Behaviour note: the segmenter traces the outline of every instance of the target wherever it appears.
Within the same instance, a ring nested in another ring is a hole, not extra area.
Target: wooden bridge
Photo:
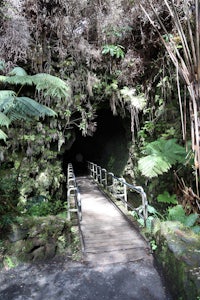
[[[80,177],[76,180],[80,190],[82,205],[82,215],[81,228],[84,244],[84,260],[93,264],[99,264],[116,263],[151,259],[151,257],[147,244],[144,240],[126,218],[108,197],[100,191],[96,183],[87,177]]]
[[[148,244],[140,234],[132,220],[128,219],[127,209],[135,210],[145,226],[148,215],[148,204],[145,193],[142,187],[130,185],[122,178],[117,178],[114,174],[110,173],[93,163],[88,163],[89,172],[89,176],[83,176],[75,178],[72,165],[68,164],[68,179],[67,183],[68,191],[68,217],[77,216],[82,245],[83,257],[84,266],[92,272],[95,270],[98,275],[98,279],[92,278],[87,274],[87,282],[83,285],[87,287],[87,292],[90,286],[89,282],[93,282],[95,288],[90,296],[80,298],[82,299],[120,299],[171,300],[171,296],[168,291],[163,280],[155,266],[153,256],[150,248]],[[138,193],[140,200],[139,207],[131,207],[128,189]],[[77,289],[83,292],[85,290],[80,287]],[[96,297],[94,293],[101,295],[100,298]],[[99,279],[103,276],[103,281]],[[112,292],[110,289],[110,284],[112,287]],[[74,298],[79,300],[79,297]]]
[[[101,169],[93,163],[89,163],[90,177],[86,176],[75,178],[72,165],[68,165],[68,218],[71,219],[71,213],[78,212],[79,220],[79,227],[82,240],[83,256],[85,261],[92,264],[102,264],[128,262],[142,260],[152,260],[151,252],[146,242],[123,212],[118,207],[99,187],[98,183],[102,186],[106,186],[108,190],[113,192],[118,201],[122,200],[126,209],[128,208],[127,186],[129,186],[125,181],[116,177],[111,173],[107,173],[106,169]],[[136,190],[141,196],[142,203],[138,211],[142,211],[144,220],[147,218],[147,204],[146,195],[141,187],[137,187],[131,186],[131,188]],[[116,178],[119,181],[116,189]]]

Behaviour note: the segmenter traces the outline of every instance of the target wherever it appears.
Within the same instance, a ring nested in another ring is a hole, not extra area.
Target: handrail
[[[77,212],[79,220],[80,221],[82,220],[81,201],[81,199],[79,189],[77,185],[76,180],[74,173],[73,167],[71,163],[68,164],[67,173],[67,202],[68,208],[67,213],[67,217],[70,222],[71,218],[71,212]]]
[[[102,168],[96,164],[92,162],[88,162],[88,167],[90,175],[95,181],[98,184],[104,187],[104,189],[108,191],[113,196],[117,199],[120,199],[123,203],[126,209],[130,208],[131,209],[135,211],[144,220],[144,224],[146,227],[146,221],[148,217],[148,213],[147,206],[148,208],[148,203],[146,195],[142,186],[135,186],[126,182],[125,178],[120,178],[116,177],[113,173],[109,172],[104,168]],[[135,208],[129,203],[128,202],[128,196],[127,189],[132,190],[140,194],[142,202],[142,205],[137,208]]]
[[[72,212],[76,212],[78,217],[78,227],[80,235],[81,246],[83,254],[85,251],[85,244],[83,234],[81,228],[80,222],[82,221],[82,217],[81,198],[80,193],[76,180],[72,164],[70,163],[69,162],[67,169],[67,200],[68,206],[67,217],[70,222],[71,218],[71,214]]]

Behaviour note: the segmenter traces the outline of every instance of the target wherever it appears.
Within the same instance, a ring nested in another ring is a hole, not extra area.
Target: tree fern
[[[16,94],[14,91],[10,90],[0,90],[0,101],[5,99],[11,96],[13,97],[17,95]]]
[[[15,76],[15,75],[20,76],[27,76],[28,74],[27,73],[23,68],[19,67],[16,67],[12,69],[8,74],[8,75]]]
[[[70,93],[70,89],[69,87],[64,81],[57,77],[53,76],[49,74],[43,73],[39,73],[37,74],[32,76],[33,84],[35,84],[37,90],[39,91],[43,91],[45,97],[46,96],[50,96],[58,98],[64,98],[68,97]]]
[[[7,136],[0,128],[0,140],[4,139],[3,140],[5,141],[7,137]]]
[[[11,121],[18,119],[27,119],[27,117],[42,117],[46,115],[49,116],[55,116],[56,114],[53,110],[43,105],[28,97],[15,97],[11,96],[1,101],[0,102],[0,111],[3,111],[4,115],[6,115],[10,120]],[[0,126],[1,124],[1,114],[0,116]]]
[[[142,158],[139,159],[138,164],[139,169],[144,176],[151,178],[155,177],[164,173],[165,172],[169,171],[169,170],[176,162],[182,163],[184,162],[186,154],[184,147],[181,146],[176,143],[176,139],[165,140],[160,139],[148,144],[145,148],[145,152],[146,156]]]
[[[70,88],[68,84],[59,78],[46,73],[39,73],[35,75],[28,75],[24,69],[19,67],[15,67],[9,74],[9,76],[0,76],[0,82],[8,83],[14,85],[35,85],[36,90],[39,91],[43,91],[44,95],[45,96],[49,96],[59,98],[57,99],[65,98],[69,97],[70,93]]]
[[[0,126],[4,126],[8,127],[11,122],[11,121],[4,113],[0,112]]]
[[[47,116],[56,116],[56,113],[51,109],[50,108],[43,105],[28,97],[16,97],[15,100],[15,107],[16,111],[21,112],[26,115],[31,116],[42,117],[46,115]]]
[[[17,93],[11,90],[0,90],[0,126],[7,126],[13,121],[22,119],[27,120],[33,117],[56,116],[56,114],[53,110],[48,107],[43,105],[32,99],[28,97],[19,97]],[[35,85],[37,91],[43,90],[44,96],[51,96],[59,98],[66,98],[69,94],[69,87],[65,82],[58,78],[54,76],[47,74],[43,73],[30,76],[26,72],[23,68],[15,67],[8,75],[10,76],[0,76],[0,82],[23,86],[24,85]],[[6,139],[6,135],[1,129],[0,134],[0,139]]]
[[[171,164],[160,156],[153,154],[154,155],[149,155],[140,159],[139,160],[138,165],[139,169],[144,176],[151,178],[156,177],[159,175],[163,174],[163,173],[168,171],[171,167]]]

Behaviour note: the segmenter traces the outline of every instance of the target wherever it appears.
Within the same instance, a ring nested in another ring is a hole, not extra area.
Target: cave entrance
[[[87,161],[94,162],[119,176],[122,171],[128,159],[128,144],[130,140],[130,134],[129,123],[127,119],[119,116],[114,116],[110,110],[99,110],[96,117],[95,122],[97,122],[97,129],[92,136],[88,136],[86,137],[82,136],[81,132],[77,130],[76,133],[76,138],[70,149],[64,153],[64,163],[65,167],[70,161],[73,165],[76,176],[85,175],[87,174]]]

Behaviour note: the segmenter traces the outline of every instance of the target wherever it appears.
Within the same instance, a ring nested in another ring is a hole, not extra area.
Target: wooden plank
[[[134,251],[131,249],[127,250],[120,251],[122,250],[108,252],[106,253],[90,253],[86,254],[85,259],[85,261],[95,265],[96,264],[101,265],[105,264],[118,263],[128,262],[142,260],[147,259],[147,255],[146,251],[142,250],[143,249],[138,249]],[[148,255],[148,259],[151,259],[150,255],[149,257]]]
[[[89,179],[85,178],[84,180],[77,180],[81,194],[83,220],[81,223],[81,227],[85,243],[85,261],[94,264],[103,264],[110,263],[134,261],[142,259],[149,259],[148,252],[148,247],[145,241],[138,233],[127,221],[109,200],[103,196],[96,186]]]

